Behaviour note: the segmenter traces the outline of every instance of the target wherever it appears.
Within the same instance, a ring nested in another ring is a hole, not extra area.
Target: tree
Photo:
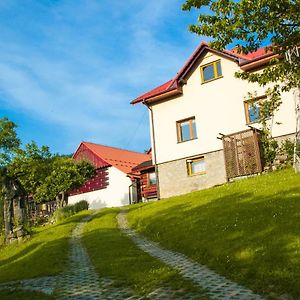
[[[16,129],[17,125],[9,120],[8,118],[1,118],[0,121],[0,167],[2,167],[8,164],[16,153],[17,153],[20,145],[20,140],[17,136]]]
[[[20,141],[16,133],[16,124],[5,118],[1,118],[0,121],[0,187],[1,185],[0,195],[1,207],[3,211],[1,214],[4,223],[6,242],[11,237],[13,237],[14,227],[18,228],[16,234],[20,236],[24,235],[23,226],[18,226],[19,224],[23,224],[25,220],[25,211],[23,208],[25,205],[25,200],[26,194],[22,186],[15,175],[10,175],[7,167],[13,158],[19,151]],[[14,209],[15,206],[19,209]]]
[[[57,207],[62,207],[64,203],[65,199],[65,195],[72,190],[76,188],[81,186],[84,182],[90,178],[95,175],[95,168],[88,162],[83,160],[83,161],[76,162],[70,158],[66,157],[56,157],[53,162],[52,169],[41,185],[39,186],[33,196],[36,202],[41,202],[50,201],[56,198]]]
[[[0,215],[0,225],[4,222],[6,240],[7,242],[17,237],[20,237],[26,234],[24,227],[26,220],[26,213],[27,197],[30,193],[36,202],[44,202],[57,199],[57,207],[62,206],[65,198],[64,194],[83,184],[89,178],[95,174],[95,168],[88,162],[84,161],[76,162],[67,156],[53,155],[45,145],[39,148],[35,142],[30,143],[21,148],[21,142],[16,133],[16,124],[3,117],[0,122],[0,208],[3,210]]]
[[[25,145],[24,149],[19,149],[18,152],[11,161],[8,167],[8,170],[11,175],[17,175],[20,182],[28,194],[34,194],[39,186],[44,182],[46,178],[51,172],[54,159],[55,161],[56,156],[52,155],[48,147],[43,145],[40,149],[33,140],[30,144]]]
[[[251,82],[257,82],[259,85],[264,86],[269,83],[276,83],[269,93],[274,96],[273,102],[275,102],[281,92],[300,87],[300,60],[297,56],[292,57],[292,61],[284,60],[285,52],[299,46],[300,42],[300,34],[299,30],[300,22],[300,0],[242,0],[238,1],[232,0],[187,0],[182,6],[183,10],[199,9],[201,13],[198,18],[198,24],[194,24],[189,27],[190,31],[200,35],[204,35],[213,38],[210,46],[216,49],[221,50],[231,44],[236,44],[238,52],[246,54],[256,50],[267,43],[272,44],[266,48],[265,51],[271,51],[275,54],[279,54],[277,58],[272,60],[268,66],[260,73],[240,72],[235,75],[240,78],[245,79]]]

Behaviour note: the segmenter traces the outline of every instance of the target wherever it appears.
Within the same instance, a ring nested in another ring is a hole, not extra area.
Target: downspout
[[[143,104],[149,109],[151,117],[151,123],[153,147],[153,153],[155,172],[156,177],[157,195],[157,199],[160,200],[160,189],[159,178],[157,162],[156,149],[155,133],[154,128],[154,122],[153,111],[151,107],[143,100]]]

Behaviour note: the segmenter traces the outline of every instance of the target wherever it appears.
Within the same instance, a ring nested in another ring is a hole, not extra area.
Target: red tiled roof
[[[190,57],[185,64],[173,79],[161,85],[146,93],[131,101],[131,104],[136,104],[142,102],[150,101],[150,99],[155,101],[159,99],[163,99],[163,97],[173,90],[178,91],[177,96],[180,92],[181,86],[184,82],[185,84],[185,79],[195,64],[200,58],[204,51],[209,51],[225,57],[236,62],[240,66],[245,65],[249,66],[247,70],[252,67],[251,63],[255,61],[256,63],[252,65],[255,67],[257,66],[261,60],[262,63],[267,63],[269,58],[274,54],[270,51],[265,52],[265,48],[259,48],[254,52],[246,54],[241,54],[237,53],[237,49],[218,51],[210,48],[206,42],[202,42],[199,46]]]
[[[107,163],[107,164],[115,167],[126,174],[130,172],[133,167],[147,160],[151,159],[151,155],[117,148],[107,146],[88,142],[82,142],[73,156],[74,157],[82,144],[91,151],[99,158]]]
[[[173,83],[174,83],[174,79],[171,79],[165,83],[142,95],[137,98],[131,102],[132,104],[140,102],[144,100],[155,95],[159,95],[160,94],[168,91],[174,88]]]
[[[228,51],[232,53],[234,53],[233,54],[241,57],[248,60],[252,60],[264,57],[264,56],[273,54],[272,51],[268,50],[266,52],[266,47],[262,47],[253,52],[251,52],[247,54],[238,53],[237,48],[235,48]]]

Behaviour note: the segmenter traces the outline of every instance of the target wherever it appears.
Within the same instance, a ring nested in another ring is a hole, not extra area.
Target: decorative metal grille
[[[248,175],[262,172],[262,163],[259,144],[259,131],[254,129],[250,129],[232,134],[222,136],[224,152],[226,171],[228,179],[236,177]]]

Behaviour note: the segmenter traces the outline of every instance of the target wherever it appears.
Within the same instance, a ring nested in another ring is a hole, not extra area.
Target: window
[[[199,157],[187,160],[187,165],[188,175],[190,176],[202,174],[206,173],[204,156],[201,156]]]
[[[196,125],[195,121],[195,117],[193,117],[191,118],[179,121],[177,121],[177,130],[178,142],[183,142],[195,139],[197,138]]]
[[[267,104],[269,103],[267,102],[266,101],[264,106],[264,101],[266,100],[266,96],[262,96],[255,99],[251,99],[244,102],[245,111],[246,119],[246,123],[248,124],[258,122],[260,117],[260,113],[262,108],[268,110]]]
[[[156,173],[154,172],[150,173],[148,175],[148,181],[149,185],[156,185]]]
[[[205,83],[213,80],[222,77],[221,63],[219,59],[218,61],[216,61],[200,67],[201,76],[202,80],[202,83]]]

